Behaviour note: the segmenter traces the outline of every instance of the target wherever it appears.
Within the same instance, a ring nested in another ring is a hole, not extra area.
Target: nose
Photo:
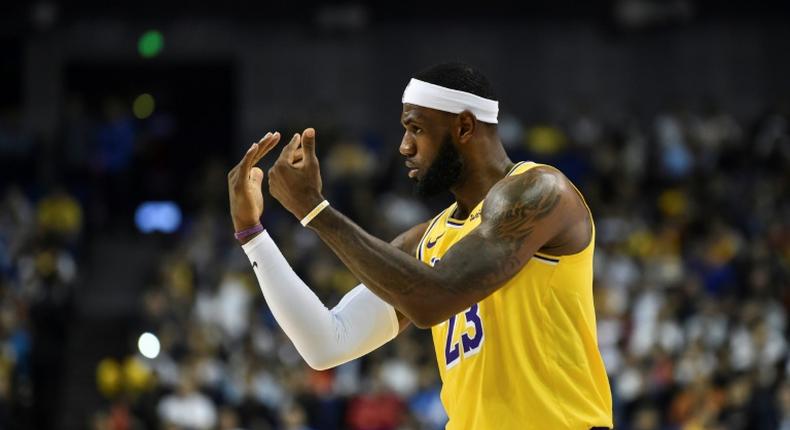
[[[410,157],[416,154],[416,146],[414,140],[409,137],[408,133],[404,133],[401,143],[399,147],[399,151],[403,156]]]

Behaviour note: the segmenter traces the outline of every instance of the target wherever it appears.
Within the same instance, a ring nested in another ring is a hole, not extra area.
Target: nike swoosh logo
[[[446,233],[442,233],[442,234],[433,239],[434,240],[429,239],[426,245],[427,248],[431,248],[436,245],[437,241]]]
[[[258,264],[257,261],[254,261],[252,265],[253,269],[257,268]]]

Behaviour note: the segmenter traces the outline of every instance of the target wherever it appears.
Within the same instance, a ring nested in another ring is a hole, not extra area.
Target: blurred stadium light
[[[178,230],[181,225],[182,219],[182,214],[180,209],[176,203],[169,201],[152,202],[141,203],[138,207],[135,214],[135,223],[138,229],[143,233],[151,233],[155,232],[172,233]]]

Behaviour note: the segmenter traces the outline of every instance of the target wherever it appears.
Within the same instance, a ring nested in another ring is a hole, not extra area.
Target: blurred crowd
[[[78,200],[63,190],[57,189],[38,194],[33,199],[16,186],[8,186],[0,193],[0,428],[43,428],[53,424],[54,406],[59,400],[57,388],[64,372],[62,356],[65,345],[65,336],[75,287],[79,279],[78,262],[81,247],[82,209]],[[41,412],[37,417],[33,410]]]
[[[656,116],[647,130],[633,124],[620,128],[620,139],[590,139],[589,153],[593,182],[585,181],[585,190],[595,212],[598,229],[595,287],[599,345],[612,381],[617,427],[639,430],[668,428],[691,429],[787,429],[790,425],[790,368],[787,319],[790,302],[790,202],[787,198],[790,184],[790,142],[787,116],[771,112],[748,126],[723,112],[713,110],[703,113],[682,112]],[[582,117],[568,125],[569,133],[580,143],[595,135],[596,126]]]
[[[643,118],[626,114],[598,115],[592,110],[579,109],[558,119],[527,123],[504,113],[498,130],[512,159],[545,162],[558,167],[579,186],[592,209],[597,227],[595,286],[599,346],[610,376],[616,426],[620,430],[700,430],[790,429],[790,355],[788,351],[790,293],[790,115],[778,108],[746,120],[714,108],[670,110]],[[140,299],[136,333],[151,332],[159,338],[161,349],[153,360],[132,349],[96,363],[96,386],[104,401],[86,421],[94,430],[171,429],[405,430],[442,428],[447,420],[438,397],[440,383],[429,332],[411,328],[383,348],[363,358],[328,371],[313,371],[303,362],[268,310],[243,253],[233,239],[225,201],[221,198],[195,205],[184,228],[175,236]],[[38,305],[55,300],[76,278],[75,256],[79,249],[80,203],[64,191],[36,194],[8,186],[0,215],[0,313],[0,424],[32,398],[23,385],[30,372],[30,350],[39,342],[29,313]],[[374,135],[352,137],[318,126],[325,194],[336,207],[385,240],[430,216],[448,200],[422,202],[412,197],[396,146]],[[303,228],[272,199],[267,199],[264,223],[294,268],[331,308],[357,281],[311,232]],[[226,166],[207,164],[200,187],[221,194]],[[63,229],[63,211],[72,227]]]

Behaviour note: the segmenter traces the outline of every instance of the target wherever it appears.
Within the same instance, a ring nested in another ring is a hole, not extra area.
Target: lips
[[[413,163],[407,160],[404,165],[409,169],[408,176],[410,178],[416,178],[417,175],[419,171],[419,168]]]

